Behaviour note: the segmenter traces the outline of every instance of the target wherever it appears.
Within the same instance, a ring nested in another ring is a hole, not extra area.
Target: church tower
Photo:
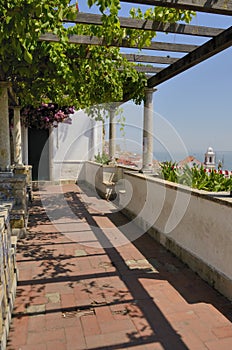
[[[215,152],[214,152],[212,147],[208,147],[208,149],[206,153],[205,154],[205,158],[204,165],[206,169],[210,169],[211,170],[215,169],[216,161],[216,157]]]

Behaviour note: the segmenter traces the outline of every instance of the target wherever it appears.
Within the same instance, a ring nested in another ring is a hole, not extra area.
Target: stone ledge
[[[21,238],[25,238],[27,234],[27,230],[24,226],[23,228],[12,228],[12,238],[14,237]]]
[[[4,321],[3,326],[2,332],[0,340],[0,350],[5,350],[7,345],[7,340],[9,332],[12,315],[14,304],[15,299],[16,295],[17,281],[18,277],[17,273],[17,269],[14,274],[14,276],[10,293],[8,300],[8,304],[6,310],[6,317]]]
[[[203,190],[199,190],[194,188],[173,182],[165,180],[161,178],[156,175],[143,174],[133,171],[129,171],[129,170],[124,172],[125,174],[130,176],[144,179],[147,181],[157,183],[162,186],[166,188],[174,190],[177,192],[179,191],[185,193],[190,194],[196,197],[204,198],[206,200],[215,202],[227,206],[232,207],[232,197],[229,192],[212,192]]]

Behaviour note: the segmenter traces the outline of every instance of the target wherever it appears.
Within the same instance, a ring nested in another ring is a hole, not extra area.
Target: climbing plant
[[[155,32],[144,32],[120,28],[118,13],[120,6],[119,0],[88,0],[89,7],[96,4],[103,15],[103,26],[85,25],[80,24],[64,26],[63,20],[73,20],[79,10],[78,6],[67,0],[0,0],[0,81],[11,81],[14,90],[19,98],[21,106],[28,105],[39,106],[42,102],[46,103],[51,102],[61,105],[74,105],[76,109],[83,108],[99,103],[105,103],[113,101],[122,101],[125,97],[133,99],[137,104],[142,102],[144,95],[144,87],[146,83],[145,75],[136,71],[134,64],[121,57],[120,49],[110,46],[113,40],[120,42],[123,38],[141,47],[144,43],[148,44],[155,35]],[[139,10],[132,9],[130,13],[132,17],[137,18],[157,19],[167,21],[175,21],[182,20],[189,22],[193,14],[192,12],[155,7],[154,10],[146,10],[144,14]],[[83,35],[91,35],[103,37],[108,45],[104,47],[68,44],[68,39],[72,34]],[[50,42],[40,41],[41,34],[52,33],[58,36],[59,42]]]
[[[120,8],[121,10],[120,0],[110,1],[112,0],[88,0],[88,4],[91,8],[94,4],[98,6],[100,11],[103,15],[102,22],[103,20],[103,26],[107,29],[106,33],[107,33],[106,39],[109,44],[116,40],[119,41],[126,38],[131,45],[136,45],[141,49],[144,45],[149,46],[152,40],[156,35],[156,31],[144,31],[126,28],[120,28],[120,23],[118,15]],[[155,20],[160,22],[169,23],[174,23],[179,21],[183,21],[188,24],[196,14],[194,11],[169,8],[159,6],[155,6],[155,7],[147,9],[143,11],[139,8],[132,7],[129,13],[132,18],[142,19],[149,20]]]

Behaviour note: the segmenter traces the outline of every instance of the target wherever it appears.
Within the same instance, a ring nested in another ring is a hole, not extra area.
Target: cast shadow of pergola
[[[26,262],[35,260],[39,263],[42,270],[33,280],[23,280],[19,282],[18,291],[19,296],[27,285],[32,285],[38,293],[44,289],[48,283],[65,282],[72,288],[79,282],[82,286],[82,291],[94,297],[97,289],[99,298],[91,303],[82,305],[48,310],[35,310],[28,315],[33,316],[52,313],[60,313],[70,315],[87,312],[94,312],[98,308],[109,306],[117,312],[119,317],[129,317],[139,322],[143,335],[133,331],[126,331],[127,341],[108,346],[91,348],[91,350],[101,350],[106,349],[113,350],[126,348],[134,346],[153,346],[153,349],[160,346],[165,349],[183,350],[188,348],[184,341],[168,320],[155,301],[141,283],[141,279],[167,281],[180,293],[188,304],[201,303],[211,304],[232,322],[231,306],[227,299],[221,296],[204,282],[177,259],[145,233],[131,243],[142,253],[154,270],[151,271],[148,267],[130,269],[117,248],[112,246],[102,227],[98,224],[97,219],[100,215],[116,226],[128,222],[127,218],[119,212],[101,213],[91,210],[91,202],[86,203],[82,198],[83,193],[92,198],[95,194],[84,186],[79,190],[77,186],[77,191],[68,192],[64,194],[68,205],[78,218],[85,219],[102,249],[98,254],[95,250],[94,255],[100,255],[107,256],[107,261],[102,272],[98,271],[92,274],[83,272],[79,275],[69,275],[73,266],[68,259],[74,259],[72,255],[62,254],[54,255],[54,248],[57,243],[55,239],[62,236],[63,242],[57,244],[73,244],[60,233],[51,231],[46,233],[40,232],[30,233],[28,237],[19,243],[19,250]],[[49,221],[42,208],[39,220],[39,211],[40,204],[39,199],[34,202],[36,219],[41,223],[44,219],[47,225]],[[117,289],[112,282],[102,285],[102,280],[109,277],[118,278],[124,287]],[[24,312],[16,312],[14,317],[26,317]],[[32,227],[36,228],[36,222],[32,216]],[[33,303],[33,298],[27,301],[26,307]],[[41,238],[44,239],[44,246],[41,246]],[[86,257],[75,257],[80,260]],[[128,232],[120,232],[126,236]],[[65,213],[61,208],[60,213]],[[30,243],[30,251],[28,247],[28,243]],[[92,254],[86,255],[91,258]],[[29,242],[33,239],[33,244]],[[105,299],[108,294],[108,300]]]

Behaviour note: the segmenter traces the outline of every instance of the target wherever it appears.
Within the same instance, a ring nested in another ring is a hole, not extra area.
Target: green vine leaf
[[[79,24],[67,26],[62,23],[64,18],[75,18],[79,10],[78,4],[70,5],[70,0],[40,0],[39,2],[30,0],[0,0],[0,80],[5,81],[12,81],[13,88],[20,100],[21,105],[38,105],[44,102],[53,102],[62,105],[74,105],[76,109],[90,107],[98,104],[102,105],[114,101],[123,101],[126,97],[131,99],[139,105],[144,99],[144,89],[147,81],[145,75],[136,71],[135,66],[122,57],[119,48],[111,47],[113,41],[121,42],[124,38],[140,48],[144,45],[149,46],[156,33],[152,31],[141,31],[121,28],[118,16],[120,5],[120,0],[88,0],[89,7],[96,5],[102,14],[102,26],[86,25]],[[181,20],[188,23],[192,18],[193,12],[156,7],[145,11],[131,8],[130,14],[132,18],[159,20],[173,22]],[[103,37],[107,45],[106,47],[68,44],[68,37],[73,34]],[[57,34],[61,42],[53,43],[40,41],[40,35],[47,33]]]

